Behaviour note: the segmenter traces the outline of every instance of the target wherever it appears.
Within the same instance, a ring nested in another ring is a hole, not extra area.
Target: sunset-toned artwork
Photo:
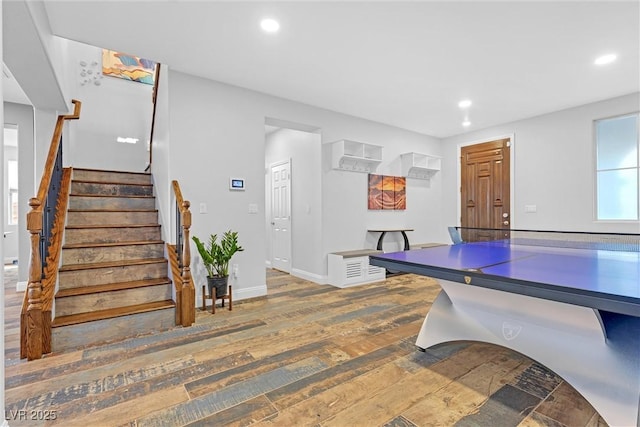
[[[382,179],[383,182],[382,187],[383,191],[382,192],[382,209],[395,209],[395,201],[394,197],[395,191],[395,180],[393,176],[383,176]]]
[[[368,209],[373,210],[402,210],[406,209],[406,178],[402,177],[386,176],[373,174],[369,174],[368,197]]]
[[[382,175],[368,174],[368,209],[373,210],[382,209]]]
[[[154,85],[156,63],[153,61],[122,53],[106,49],[103,49],[102,58],[102,71],[103,75],[115,77],[137,82]]]
[[[406,210],[406,177],[394,177],[394,209],[399,210]]]

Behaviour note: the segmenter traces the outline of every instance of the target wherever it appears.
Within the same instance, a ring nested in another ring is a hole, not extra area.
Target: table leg
[[[382,242],[383,244],[383,239],[386,233],[386,231],[382,231],[380,236],[378,240],[377,246],[377,250],[382,251],[382,246],[383,248]]]
[[[477,341],[490,343],[510,348],[542,364],[559,375],[580,393],[598,412],[609,425],[637,425],[640,420],[640,318],[612,313],[601,313],[591,308],[563,303],[443,280],[439,280],[442,290],[432,305],[416,341],[416,346],[422,350],[440,343],[455,341]]]
[[[214,314],[215,314],[216,295],[216,289],[214,285],[212,288],[212,309],[211,313]]]
[[[205,289],[205,285],[203,285],[202,288],[202,310],[205,311],[206,311],[206,298]]]
[[[401,233],[404,239],[404,250],[406,251],[410,250],[410,246],[408,238],[405,231],[401,231]]]

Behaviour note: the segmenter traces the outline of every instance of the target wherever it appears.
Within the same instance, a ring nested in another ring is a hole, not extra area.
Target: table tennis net
[[[449,227],[449,233],[454,244],[458,244],[470,242],[503,241],[511,245],[543,246],[565,248],[601,250],[635,252],[640,252],[640,234],[614,233],[602,233],[555,231],[479,228],[463,227]]]

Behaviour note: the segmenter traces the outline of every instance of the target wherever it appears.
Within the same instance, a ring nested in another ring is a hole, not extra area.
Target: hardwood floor
[[[34,425],[99,426],[308,426],[597,426],[605,424],[592,407],[561,378],[522,355],[500,347],[478,343],[450,343],[419,353],[413,344],[423,319],[440,288],[434,280],[414,275],[400,275],[375,284],[342,289],[312,283],[272,270],[268,271],[268,297],[234,305],[233,311],[218,309],[215,315],[198,310],[196,325],[77,351],[49,355],[41,360],[27,362],[19,359],[18,343],[21,294],[15,293],[15,269],[5,273],[5,383],[6,413],[10,426]],[[48,421],[19,420],[33,416],[56,418]]]

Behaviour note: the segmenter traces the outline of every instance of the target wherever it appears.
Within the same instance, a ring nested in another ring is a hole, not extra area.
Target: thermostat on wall
[[[245,179],[243,178],[230,178],[230,190],[243,191],[245,190]]]

